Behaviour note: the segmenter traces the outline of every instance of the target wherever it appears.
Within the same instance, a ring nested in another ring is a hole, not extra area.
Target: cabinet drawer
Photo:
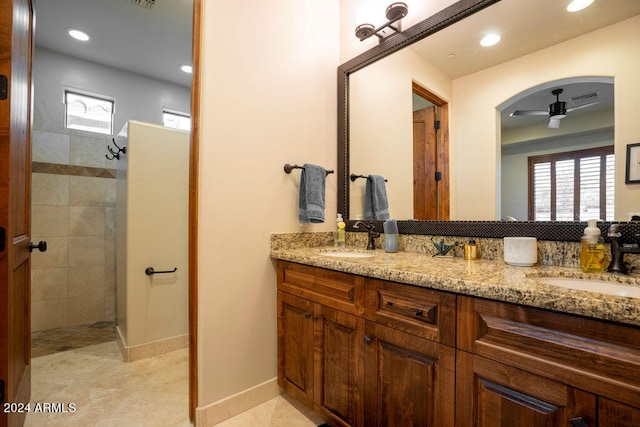
[[[364,287],[364,278],[360,276],[293,263],[282,261],[277,261],[278,289],[291,294],[302,297],[335,309],[354,314],[362,315],[364,297],[363,293]]]
[[[365,317],[369,320],[431,340],[451,346],[455,346],[456,299],[455,295],[414,286],[373,279],[366,279],[365,290]]]
[[[458,348],[482,356],[550,378],[599,395],[604,395],[621,402],[638,406],[640,393],[640,328],[612,323],[533,308],[467,297],[458,297]]]

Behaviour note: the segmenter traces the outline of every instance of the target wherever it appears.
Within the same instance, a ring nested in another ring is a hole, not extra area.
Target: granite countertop
[[[635,298],[569,289],[544,283],[544,277],[566,277],[608,281],[628,284],[633,287],[640,287],[640,275],[625,276],[606,273],[598,274],[585,274],[578,268],[550,266],[519,267],[507,265],[504,261],[484,260],[467,261],[459,257],[433,257],[425,254],[408,252],[387,253],[382,250],[366,251],[350,247],[341,250],[370,253],[376,256],[368,258],[350,258],[326,256],[321,253],[339,250],[333,247],[309,247],[293,249],[279,249],[270,251],[272,258],[370,277],[472,296],[519,304],[633,325],[640,326],[640,298]]]

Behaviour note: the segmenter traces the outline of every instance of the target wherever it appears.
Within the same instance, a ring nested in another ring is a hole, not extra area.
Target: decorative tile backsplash
[[[543,265],[579,268],[579,242],[537,240],[538,254],[538,264]],[[451,251],[454,257],[463,257],[463,244],[469,241],[470,237],[462,237],[401,234],[399,238],[399,251],[421,253],[431,257],[437,253],[432,240],[439,242],[442,238],[447,244],[457,244]],[[275,233],[271,235],[271,249],[275,250],[287,248],[296,248],[322,246],[332,246],[334,241],[333,232],[310,232],[308,233]],[[503,260],[503,239],[485,238],[474,238],[478,248],[478,259]],[[359,232],[346,232],[346,246],[365,249],[367,245],[367,234]],[[640,272],[640,256],[628,255],[625,260],[630,266],[634,273]],[[384,249],[384,234],[375,240],[376,249]],[[605,264],[610,263],[610,244],[605,244]]]

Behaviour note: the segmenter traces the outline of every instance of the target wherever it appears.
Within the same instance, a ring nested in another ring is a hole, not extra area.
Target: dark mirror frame
[[[338,190],[337,212],[343,213],[349,231],[362,231],[352,228],[355,221],[349,218],[349,157],[349,75],[439,31],[501,0],[460,0],[448,7],[402,32],[389,36],[376,46],[348,61],[338,67],[338,164],[337,168]],[[526,236],[535,237],[540,240],[565,241],[579,241],[586,226],[585,222],[483,221],[427,221],[408,220],[397,222],[400,234],[417,234],[426,235],[497,238],[509,236]],[[640,232],[640,223],[634,222],[623,228],[623,235],[629,233],[628,239],[635,233]],[[605,237],[610,222],[598,223]],[[383,232],[382,221],[374,221],[377,230]]]

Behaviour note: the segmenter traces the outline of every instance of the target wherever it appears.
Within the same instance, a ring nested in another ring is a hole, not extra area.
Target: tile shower
[[[105,158],[106,146],[111,137],[64,130],[59,132],[34,128],[32,133],[32,241],[46,240],[49,247],[45,253],[34,251],[32,255],[32,304],[31,331],[37,331],[60,327],[87,324],[99,321],[116,321],[115,250],[115,220],[116,204],[115,165]]]

